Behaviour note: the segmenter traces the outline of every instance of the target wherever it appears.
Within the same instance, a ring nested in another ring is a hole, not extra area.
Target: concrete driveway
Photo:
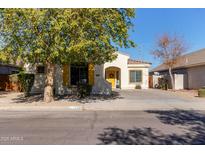
[[[184,95],[180,93],[177,91],[175,92],[171,91],[167,91],[155,89],[148,89],[146,90],[122,90],[114,91],[114,92],[119,94],[120,97],[118,98],[122,98],[121,100],[125,99],[127,101],[131,103],[179,103],[196,102],[201,102],[205,100],[205,99],[191,96]]]
[[[153,110],[151,109],[160,110],[180,109],[183,110],[205,110],[205,99],[203,98],[194,97],[193,95],[185,94],[183,94],[179,92],[166,91],[154,89],[149,89],[145,90],[118,90],[114,91],[114,95],[112,98],[106,99],[90,101],[84,105],[84,108],[88,110],[141,110]]]

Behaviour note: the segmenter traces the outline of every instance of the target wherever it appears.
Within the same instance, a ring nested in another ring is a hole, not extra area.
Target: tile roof
[[[149,62],[147,62],[139,60],[128,59],[128,64],[152,64]]]

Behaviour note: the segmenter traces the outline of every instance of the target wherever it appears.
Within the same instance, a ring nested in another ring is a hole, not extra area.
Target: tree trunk
[[[49,62],[47,62],[46,65],[46,73],[45,71],[46,78],[45,82],[44,95],[44,102],[49,103],[53,101],[54,99],[53,94],[54,78],[54,64],[53,64]]]
[[[175,85],[173,76],[171,67],[169,67],[169,74],[171,78],[171,81],[172,89],[175,90]]]

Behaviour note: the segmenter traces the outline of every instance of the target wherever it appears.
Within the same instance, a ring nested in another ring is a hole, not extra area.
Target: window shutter
[[[63,86],[69,86],[70,84],[70,66],[67,64],[63,66]]]
[[[88,67],[88,81],[89,85],[94,85],[94,64],[89,64]]]

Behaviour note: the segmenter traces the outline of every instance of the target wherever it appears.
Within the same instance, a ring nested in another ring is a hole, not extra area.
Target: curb
[[[109,108],[110,107],[90,107],[82,105],[73,105],[71,106],[0,106],[0,111],[137,111],[154,110],[200,110],[205,111],[205,108],[200,108],[200,109],[192,107],[183,108],[177,107],[143,107],[139,106],[131,107],[124,107],[126,106],[120,107],[121,106]]]
[[[4,107],[0,106],[0,111],[83,111],[83,106],[6,106]]]
[[[86,107],[83,105],[79,106],[4,106],[0,106],[0,111],[136,111],[153,110],[175,110],[175,108],[146,108],[136,107],[132,108],[118,107],[109,108],[105,107]]]

